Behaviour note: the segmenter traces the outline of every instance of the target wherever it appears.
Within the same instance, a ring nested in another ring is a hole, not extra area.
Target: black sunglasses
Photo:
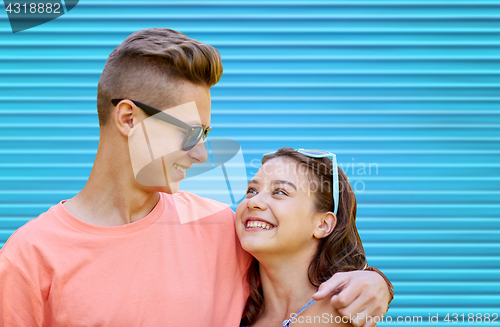
[[[172,116],[167,114],[162,111],[137,101],[132,100],[128,99],[132,102],[138,107],[142,109],[148,115],[168,123],[184,129],[189,131],[187,135],[186,135],[182,144],[182,148],[184,151],[188,151],[195,147],[201,139],[205,140],[207,138],[208,134],[212,128],[210,126],[206,128],[200,125],[192,126]],[[121,101],[126,99],[112,99],[111,102],[115,106]]]

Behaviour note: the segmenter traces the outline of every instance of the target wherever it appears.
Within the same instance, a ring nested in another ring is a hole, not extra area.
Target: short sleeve
[[[21,326],[43,326],[43,311],[42,300],[35,290],[33,285],[26,277],[21,270],[8,259],[4,255],[0,254],[0,326],[8,327]]]

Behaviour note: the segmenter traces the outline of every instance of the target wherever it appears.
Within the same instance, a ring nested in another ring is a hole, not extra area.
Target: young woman
[[[310,299],[322,282],[328,280],[335,272],[363,269],[366,265],[364,251],[355,225],[356,211],[356,199],[347,177],[337,166],[335,154],[314,150],[284,148],[263,157],[261,167],[253,179],[248,183],[247,196],[239,205],[236,212],[236,220],[237,232],[243,248],[255,257],[247,273],[251,289],[245,310],[246,318],[242,322],[242,326],[281,326],[298,325],[317,326],[350,325],[329,305],[329,299],[316,302]]]

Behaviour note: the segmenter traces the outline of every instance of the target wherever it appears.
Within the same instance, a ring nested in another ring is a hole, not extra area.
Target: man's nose
[[[195,163],[202,163],[206,161],[208,157],[207,147],[208,147],[206,144],[207,142],[200,141],[197,145],[190,150],[189,149],[188,155],[192,158]]]

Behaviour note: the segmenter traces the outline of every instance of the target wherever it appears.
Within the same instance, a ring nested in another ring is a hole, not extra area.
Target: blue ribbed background
[[[0,247],[14,230],[61,200],[72,197],[83,187],[91,169],[98,142],[98,124],[95,106],[97,83],[107,56],[129,34],[139,29],[159,26],[172,28],[216,47],[221,52],[225,71],[220,83],[212,88],[214,138],[231,138],[241,143],[251,176],[257,171],[249,162],[283,146],[326,149],[337,153],[338,159],[358,192],[358,225],[370,264],[383,270],[394,283],[396,296],[389,313],[395,320],[398,315],[422,315],[427,322],[428,314],[465,313],[500,313],[500,1],[240,1],[82,1],[72,11],[54,21],[13,35],[2,5],[0,16]]]

